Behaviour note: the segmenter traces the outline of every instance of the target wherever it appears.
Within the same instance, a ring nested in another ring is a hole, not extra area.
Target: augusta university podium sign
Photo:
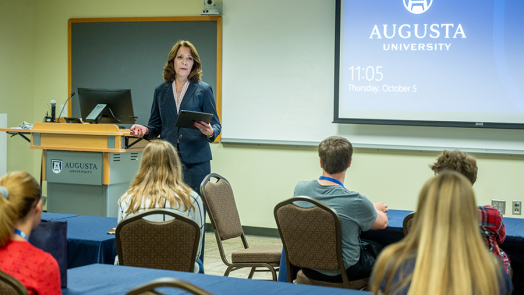
[[[46,179],[48,182],[76,184],[97,185],[103,184],[103,153],[60,151],[55,151],[49,150],[46,154],[47,164]]]
[[[130,181],[138,171],[141,152],[129,153],[113,153],[46,150],[45,155],[45,173],[48,191],[48,212],[101,216],[117,217],[117,201],[129,187]]]

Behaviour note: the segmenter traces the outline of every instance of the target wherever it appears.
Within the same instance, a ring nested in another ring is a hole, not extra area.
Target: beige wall
[[[36,58],[33,53],[35,36],[34,19],[34,0],[15,1],[5,0],[0,0],[0,113],[7,113],[7,127],[17,126],[23,121],[33,122],[33,112],[34,106],[33,99],[34,63]],[[33,171],[33,152],[29,151],[29,144],[19,136],[7,139],[7,171],[20,170]],[[47,107],[42,100],[44,115]]]
[[[23,120],[34,122],[42,120],[48,107],[43,103],[55,99],[59,104],[68,97],[67,72],[67,22],[68,18],[143,16],[176,16],[199,15],[202,7],[200,0],[157,0],[153,1],[133,0],[52,0],[18,1],[0,0],[0,58],[1,62],[0,73],[0,112],[8,112],[8,126],[16,125]],[[225,144],[212,144],[213,153],[212,170],[226,177],[233,185],[243,225],[266,227],[275,227],[272,210],[276,203],[292,196],[294,187],[297,181],[314,179],[321,175],[316,148]],[[391,208],[411,210],[415,209],[418,193],[423,184],[432,174],[428,167],[436,158],[438,152],[399,151],[360,149],[355,152],[352,166],[347,174],[346,187],[360,192],[375,202],[384,200]],[[488,204],[492,198],[508,200],[507,212],[513,199],[524,200],[524,183],[521,179],[524,168],[524,157],[505,155],[474,155],[478,158],[479,176],[475,188],[478,204]],[[20,139],[10,138],[8,142],[8,170],[28,170],[38,177],[40,164],[40,155],[38,151],[30,151],[27,144]],[[225,76],[222,84],[231,86],[235,81]],[[227,0],[224,9],[224,24],[227,20]],[[229,33],[224,31],[224,41]]]
[[[222,175],[230,181],[234,189],[243,224],[264,227],[275,227],[272,211],[277,202],[292,197],[295,184],[299,181],[317,179],[321,174],[318,156],[316,148],[253,146],[226,144],[216,144],[212,146],[213,152],[212,171]],[[346,176],[345,185],[348,189],[357,191],[365,195],[373,202],[385,201],[392,209],[415,210],[419,192],[423,185],[433,174],[428,165],[434,163],[438,152],[425,152],[357,149],[354,154],[352,164]],[[475,154],[479,169],[477,181],[474,186],[478,205],[490,204],[492,198],[507,200],[506,217],[523,217],[509,213],[511,200],[524,200],[524,184],[521,179],[524,166],[524,156]]]

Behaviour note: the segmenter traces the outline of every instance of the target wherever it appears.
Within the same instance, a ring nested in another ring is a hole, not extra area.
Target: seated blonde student
[[[492,206],[487,205],[478,207],[479,226],[486,245],[490,252],[494,253],[502,262],[507,273],[511,274],[511,268],[510,259],[506,253],[498,246],[503,243],[506,237],[502,214],[497,209]],[[476,159],[465,152],[457,151],[444,151],[437,159],[436,163],[435,163],[429,167],[437,174],[441,171],[446,169],[456,171],[462,174],[471,181],[472,185],[476,182],[478,169]]]
[[[377,242],[360,239],[360,232],[372,229],[383,229],[387,227],[388,221],[387,214],[388,206],[383,203],[373,203],[363,195],[355,191],[351,191],[344,186],[346,171],[351,165],[353,150],[351,143],[343,137],[333,136],[321,142],[318,148],[322,176],[317,180],[299,182],[295,187],[294,196],[308,196],[322,202],[335,210],[341,218],[342,247],[342,254],[348,280],[356,280],[369,277],[378,254],[383,247]],[[302,270],[306,276],[312,279],[331,282],[342,282],[342,277],[338,271],[315,270],[304,268]]]
[[[162,140],[154,140],[146,146],[143,152],[139,170],[130,187],[119,200],[118,222],[124,219],[149,210],[162,208],[194,221],[199,225],[201,235],[196,258],[200,257],[202,238],[204,234],[204,225],[203,204],[200,196],[187,185],[183,182],[182,171],[182,165],[176,150],[169,142]],[[162,215],[152,215],[145,218],[152,221],[162,221],[171,219],[171,217]],[[196,260],[194,272],[198,272],[203,273],[203,266],[199,259]]]
[[[41,190],[39,185],[33,177],[25,172],[18,171],[9,173],[0,178],[0,269],[20,281],[26,288],[29,294],[50,295],[61,294],[61,287],[59,266],[55,259],[49,254],[35,247],[28,242],[32,230],[38,226],[41,220],[43,201],[41,197]]]
[[[416,214],[409,234],[402,240],[385,248],[379,256],[375,265],[371,281],[373,294],[407,294],[444,295],[450,294],[479,295],[508,294],[514,288],[500,261],[486,249],[478,227],[478,215],[474,193],[469,180],[464,176],[454,171],[446,170],[426,182],[419,196]]]

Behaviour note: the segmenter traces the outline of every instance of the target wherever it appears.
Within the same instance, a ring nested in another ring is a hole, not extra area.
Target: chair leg
[[[253,276],[256,269],[256,267],[252,267],[250,273],[248,277],[248,279],[252,279]]]
[[[273,280],[273,281],[277,281],[277,277],[274,267],[270,267],[272,266],[268,267],[272,274]]]
[[[233,267],[234,266],[230,266],[226,269],[226,273],[225,271],[224,276],[227,276],[225,277],[229,276],[229,274],[231,271]]]

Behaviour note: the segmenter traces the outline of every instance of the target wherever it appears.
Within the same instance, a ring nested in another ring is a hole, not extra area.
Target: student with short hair
[[[20,281],[26,288],[29,294],[48,295],[61,294],[60,272],[57,261],[49,254],[35,247],[29,243],[29,237],[33,229],[37,227],[41,220],[43,201],[41,197],[41,190],[39,185],[33,177],[26,172],[18,171],[6,174],[0,178],[0,269]]]
[[[387,212],[389,207],[383,203],[373,203],[360,193],[348,190],[344,185],[346,172],[351,164],[353,148],[350,142],[342,137],[332,136],[321,142],[318,149],[322,171],[322,177],[311,181],[301,181],[295,186],[294,196],[308,196],[324,203],[334,209],[340,217],[341,221],[342,245],[342,255],[347,275],[349,280],[356,280],[369,277],[376,258],[383,246],[373,241],[362,240],[359,232],[371,229],[385,229],[388,223]],[[331,282],[341,282],[342,278],[338,271],[313,270],[303,268],[303,274],[312,279]]]
[[[146,146],[143,152],[138,173],[131,183],[130,187],[118,201],[119,208],[118,217],[118,222],[131,217],[137,214],[156,209],[165,209],[179,215],[187,218],[196,222],[200,229],[200,237],[194,272],[204,273],[203,265],[199,258],[201,253],[201,245],[204,233],[205,218],[202,200],[198,193],[194,191],[183,181],[182,168],[182,164],[176,150],[170,142],[162,140],[154,140]],[[144,218],[153,221],[162,221],[171,219],[173,217],[161,215],[151,215]],[[114,261],[117,265],[118,260]]]
[[[481,295],[508,294],[513,288],[510,278],[496,257],[487,251],[478,228],[478,212],[471,184],[465,176],[454,171],[444,170],[426,182],[419,196],[416,215],[409,234],[401,241],[390,245],[382,251],[375,265],[371,282],[372,294],[395,295],[407,294],[444,295],[450,294],[471,295]]]
[[[507,273],[512,274],[509,256],[498,246],[504,242],[506,236],[505,231],[505,227],[503,223],[503,216],[497,209],[492,206],[487,205],[478,207],[478,222],[484,241],[490,252],[494,253],[502,262]],[[456,150],[450,151],[445,150],[437,159],[436,163],[430,166],[436,175],[445,169],[456,171],[468,178],[472,185],[476,182],[478,169],[476,159],[467,153]]]

